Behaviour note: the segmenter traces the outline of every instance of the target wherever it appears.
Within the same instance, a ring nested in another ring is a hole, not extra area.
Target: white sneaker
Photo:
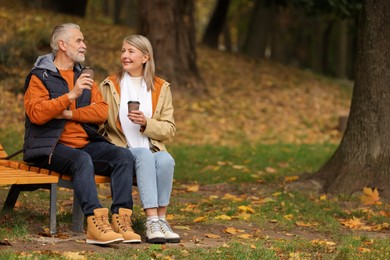
[[[159,222],[162,232],[164,235],[167,243],[179,243],[180,241],[180,236],[176,233],[173,232],[172,229],[169,224],[166,220],[159,219]]]
[[[147,220],[145,224],[147,230],[146,231],[146,242],[151,243],[161,244],[166,242],[165,236],[164,235],[161,229],[160,225],[159,220]]]

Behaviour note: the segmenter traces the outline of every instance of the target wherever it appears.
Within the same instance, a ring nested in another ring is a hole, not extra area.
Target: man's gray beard
[[[69,57],[75,62],[84,62],[85,60],[85,55],[82,54],[78,52],[77,53],[75,56],[73,53],[69,53],[67,52],[68,57]]]

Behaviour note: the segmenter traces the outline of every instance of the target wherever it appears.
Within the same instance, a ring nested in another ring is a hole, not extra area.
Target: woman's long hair
[[[145,37],[141,35],[130,35],[132,36],[127,36],[122,42],[126,42],[131,45],[138,49],[144,54],[149,56],[149,60],[143,65],[143,77],[146,83],[148,91],[153,90],[154,90],[155,65],[152,46],[151,45],[150,41]],[[124,75],[125,71],[121,70],[118,74],[118,82],[120,82]]]

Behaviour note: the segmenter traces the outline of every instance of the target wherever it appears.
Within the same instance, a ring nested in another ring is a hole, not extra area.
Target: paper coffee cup
[[[81,74],[88,74],[91,79],[94,79],[94,70],[90,67],[85,67],[81,70]]]
[[[128,101],[128,111],[129,113],[134,110],[139,110],[140,102],[136,101]]]

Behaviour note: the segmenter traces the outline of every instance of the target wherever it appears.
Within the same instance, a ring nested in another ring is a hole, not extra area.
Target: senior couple
[[[133,173],[135,174],[142,204],[146,217],[146,243],[180,243],[180,236],[172,230],[166,219],[167,209],[171,193],[175,161],[167,151],[164,142],[173,138],[176,130],[173,114],[172,98],[169,83],[155,76],[155,66],[152,47],[148,39],[140,35],[127,36],[123,41],[120,55],[122,70],[115,75],[109,76],[98,86],[90,76],[81,71],[87,48],[79,26],[72,23],[57,25],[52,33],[50,42],[52,53],[38,57],[26,80],[24,101],[26,116],[24,147],[24,161],[71,176],[73,181],[75,194],[87,219],[87,227],[86,242],[92,244],[107,244],[120,241],[127,243],[141,243],[141,236],[133,231],[131,218],[133,205],[132,192]],[[112,201],[110,210],[100,204],[94,179],[95,173],[110,176]],[[128,111],[127,102],[131,100],[140,102],[139,110]]]

